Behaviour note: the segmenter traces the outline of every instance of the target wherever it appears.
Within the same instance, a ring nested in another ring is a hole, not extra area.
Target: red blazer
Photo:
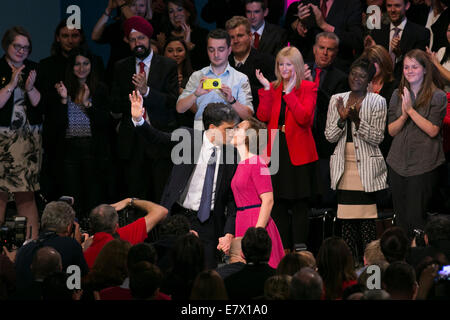
[[[313,82],[302,80],[299,88],[295,88],[288,94],[283,97],[286,103],[285,124],[285,132],[289,154],[292,164],[297,166],[313,162],[318,160],[318,156],[311,128],[312,128],[316,103],[317,93],[317,87]],[[282,90],[282,84],[275,90],[272,83],[269,90],[259,89],[258,93],[260,102],[257,111],[257,118],[261,121],[268,123],[268,156],[270,156],[274,137],[271,129],[278,129],[278,123],[281,106]]]

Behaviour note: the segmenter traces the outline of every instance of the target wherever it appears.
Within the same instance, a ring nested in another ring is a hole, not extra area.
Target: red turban
[[[142,33],[148,37],[149,39],[152,37],[153,33],[153,28],[151,24],[144,18],[139,16],[133,16],[125,21],[124,24],[124,33],[127,38],[133,29]]]

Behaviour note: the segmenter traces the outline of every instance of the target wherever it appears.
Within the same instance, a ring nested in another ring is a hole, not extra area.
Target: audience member
[[[279,275],[288,275],[292,276],[303,268],[306,267],[315,268],[309,264],[306,260],[306,256],[304,255],[300,255],[300,254],[296,252],[292,252],[287,254],[286,254],[280,262],[276,270],[276,274]]]
[[[339,45],[339,51],[335,66],[346,72],[353,61],[355,56],[358,56],[363,50],[363,30],[361,20],[362,15],[361,5],[361,1],[355,0],[308,0],[306,1],[294,1],[289,7],[286,14],[285,27],[289,32],[288,41],[302,52],[307,61],[313,61],[312,50],[316,35],[321,32],[334,32],[340,40]]]
[[[284,249],[290,250],[294,248],[295,244],[306,243],[308,236],[308,200],[317,194],[319,189],[317,161],[318,157],[311,129],[313,121],[317,94],[317,88],[314,83],[304,80],[304,63],[302,55],[296,47],[285,47],[277,54],[275,71],[277,80],[271,83],[263,75],[260,70],[256,70],[256,75],[264,88],[259,90],[260,104],[257,114],[258,119],[267,123],[268,135],[268,157],[273,152],[271,161],[278,164],[278,171],[271,176],[274,193],[274,205],[272,211],[273,218],[279,230],[283,243]]]
[[[177,112],[183,113],[189,110],[195,113],[194,129],[207,129],[202,127],[202,119],[204,110],[209,103],[226,103],[231,105],[233,109],[237,112],[241,119],[246,119],[253,114],[253,110],[251,92],[248,77],[244,74],[238,71],[229,65],[228,59],[231,52],[231,39],[229,34],[224,29],[217,29],[209,32],[207,39],[207,51],[211,65],[192,74],[183,92],[179,97],[176,106]],[[206,89],[202,86],[207,79],[220,79],[222,86],[218,89]]]
[[[65,272],[70,265],[77,265],[81,271],[81,276],[85,276],[88,272],[88,267],[84,258],[81,245],[81,237],[78,223],[74,222],[75,217],[75,213],[72,207],[65,202],[59,201],[54,201],[46,204],[41,220],[41,225],[39,237],[37,240],[27,243],[18,250],[15,262],[17,285],[17,289],[20,290],[29,286],[33,280],[31,269],[31,265],[35,254],[38,249],[46,246],[54,248],[61,256],[62,264],[62,270]]]
[[[191,229],[197,232],[204,246],[206,265],[208,269],[216,267],[217,263],[216,256],[217,250],[222,251],[227,255],[235,230],[236,207],[231,188],[231,180],[236,169],[237,160],[235,156],[235,151],[226,146],[231,138],[229,133],[238,123],[239,117],[232,107],[223,103],[209,103],[203,113],[203,124],[206,130],[202,132],[192,129],[184,129],[182,139],[187,139],[188,150],[184,151],[181,163],[175,164],[165,189],[161,204],[173,214],[183,214],[189,219]],[[136,130],[149,141],[165,145],[172,145],[181,139],[179,134],[171,141],[170,135],[162,133],[143,121],[142,114],[142,97],[134,92],[130,95],[133,118],[133,123],[137,126]],[[219,174],[214,174],[218,165]],[[214,193],[214,185],[216,189]]]
[[[391,300],[390,294],[385,291],[386,290],[379,289],[381,290],[376,289],[374,290],[367,290],[365,291],[361,300]]]
[[[62,186],[62,194],[73,196],[75,200],[73,205],[80,221],[87,219],[89,212],[97,203],[106,201],[107,177],[113,173],[110,165],[111,157],[111,143],[109,139],[110,120],[109,109],[109,93],[105,84],[100,81],[98,69],[91,53],[84,48],[75,48],[69,54],[65,79],[54,86],[59,96],[59,105],[46,120],[48,129],[53,132],[53,148],[59,150],[50,161],[59,167],[58,184]],[[113,198],[110,194],[108,198]]]
[[[287,34],[286,30],[277,25],[264,21],[269,12],[266,0],[245,0],[245,12],[248,20],[251,25],[252,45],[258,52],[270,54],[275,57],[281,49],[287,45]]]
[[[242,251],[247,263],[243,268],[243,269],[229,276],[225,280],[225,286],[227,290],[229,298],[233,300],[238,299],[250,299],[262,296],[264,295],[264,285],[266,280],[275,274],[275,270],[268,265],[272,245],[270,238],[266,230],[260,227],[249,227],[242,239]]]
[[[381,249],[380,239],[377,239],[367,244],[364,251],[364,265],[366,266],[371,265],[378,261],[384,261],[386,260],[383,253]]]
[[[164,276],[163,282],[161,286],[161,291],[171,296],[173,300],[186,300],[190,297],[195,279],[199,273],[205,270],[205,266],[204,249],[201,241],[195,234],[186,234],[186,235],[179,237],[176,242],[171,257],[171,266]]]
[[[199,273],[196,278],[193,284],[191,293],[190,300],[228,300],[228,296],[225,287],[223,278],[214,270],[207,270]]]
[[[450,262],[450,220],[446,217],[435,217],[429,220],[425,228],[425,233],[424,238],[426,246],[422,247],[420,246],[412,247],[406,259],[407,262],[415,268],[424,258],[428,256],[434,258],[439,254],[444,254]]]
[[[67,273],[63,272],[56,272],[46,277],[42,284],[42,300],[47,301],[63,301],[80,300],[82,296],[83,292],[80,290],[72,290],[68,288],[67,283],[69,277]]]
[[[150,42],[153,32],[153,28],[147,20],[137,15],[126,20],[124,24],[124,31],[129,43],[133,56],[121,60],[116,63],[114,69],[114,78],[111,91],[111,109],[114,113],[121,114],[121,122],[118,130],[117,145],[117,155],[121,163],[121,172],[124,188],[122,193],[157,202],[161,199],[163,189],[171,168],[168,151],[163,148],[152,147],[147,149],[144,142],[135,135],[130,117],[129,99],[128,95],[134,90],[138,90],[143,97],[146,121],[151,121],[154,127],[164,131],[171,131],[177,127],[175,105],[178,94],[177,69],[176,62],[171,59],[156,54],[151,50]]]
[[[376,201],[376,192],[387,188],[387,169],[379,147],[384,135],[387,111],[385,99],[378,94],[367,92],[367,88],[376,71],[374,65],[365,59],[358,59],[351,65],[348,79],[351,92],[333,95],[331,99],[328,111],[325,135],[328,141],[332,143],[338,143],[330,161],[331,183],[331,188],[337,191],[337,217],[342,220],[342,236],[352,251],[356,263],[364,251],[365,245],[376,239],[376,225],[375,220],[378,216]],[[363,251],[357,251],[360,246]]]
[[[399,261],[391,263],[385,272],[383,282],[383,287],[393,300],[415,300],[417,293],[418,289],[418,285],[416,281],[416,277],[414,269],[409,265],[405,262]]]
[[[393,92],[398,86],[398,82],[394,77],[392,60],[386,49],[380,45],[375,45],[365,49],[361,57],[366,59],[375,65],[376,72],[372,80],[369,84],[368,91],[381,95],[386,101],[388,107]],[[387,117],[386,117],[384,136],[383,140],[379,146],[384,158],[386,159],[392,142],[392,137],[388,134]]]
[[[167,39],[171,37],[180,37],[184,39],[191,57],[192,66],[194,70],[198,70],[208,62],[208,57],[206,53],[206,43],[208,31],[197,24],[197,14],[194,1],[188,0],[167,0],[166,3],[165,15],[161,20],[161,33],[157,33],[158,43],[161,48],[165,47]]]
[[[3,36],[1,44],[5,54],[0,60],[0,120],[0,153],[2,154],[0,162],[0,227],[5,221],[5,213],[10,193],[14,194],[14,200],[16,204],[17,214],[27,218],[27,231],[31,228],[31,232],[27,232],[26,239],[37,239],[39,232],[39,217],[34,195],[34,191],[40,190],[39,178],[42,155],[41,144],[42,116],[40,107],[41,93],[35,86],[37,64],[27,59],[32,51],[32,43],[30,34],[22,26],[16,26],[7,30]]]
[[[256,114],[259,102],[258,90],[263,87],[256,77],[255,71],[258,69],[266,76],[269,81],[273,81],[276,79],[274,71],[275,69],[275,58],[269,54],[257,51],[252,45],[251,25],[247,18],[240,16],[235,16],[227,21],[225,27],[231,38],[231,46],[232,52],[228,59],[231,66],[238,71],[243,73],[248,77],[251,89],[252,95],[253,106]]]
[[[159,290],[162,284],[163,277],[162,273],[157,266],[150,263],[146,261],[142,261],[137,263],[130,272],[130,291],[132,296],[134,300],[157,300],[160,293]]]
[[[83,298],[85,297],[89,298],[90,294],[97,294],[103,289],[115,286],[121,285],[127,276],[128,275],[127,262],[128,252],[132,245],[128,241],[120,239],[114,239],[105,244],[99,253],[87,276],[83,280],[82,286],[83,290]]]
[[[445,162],[441,134],[441,128],[447,109],[447,96],[441,89],[440,77],[436,69],[422,50],[412,50],[404,56],[403,76],[398,89],[393,93],[390,103],[388,117],[388,126],[389,134],[394,138],[386,161],[389,166],[389,172],[394,210],[396,214],[397,225],[403,228],[410,237],[414,229],[423,229],[426,223],[426,213],[431,205],[431,201],[439,183],[440,166]]]
[[[89,247],[85,247],[84,256],[89,267],[92,268],[99,253],[106,244],[115,238],[119,238],[129,242],[133,245],[144,241],[147,237],[148,232],[154,228],[159,222],[165,218],[168,212],[165,208],[149,201],[132,198],[128,198],[111,205],[103,204],[98,206],[91,211],[90,218],[90,226],[93,236],[93,240]],[[119,228],[118,221],[118,212],[126,208],[128,206],[133,206],[146,212],[145,216],[125,226]]]
[[[191,63],[190,53],[186,44],[183,38],[169,38],[167,41],[163,51],[164,52],[164,56],[173,59],[177,63],[179,94],[183,94],[182,93],[189,79],[193,72],[193,69]],[[181,114],[177,112],[178,122],[179,126],[193,127],[194,117],[194,112],[186,112]]]
[[[410,242],[405,232],[402,228],[398,227],[391,227],[385,231],[382,235],[380,239],[380,247],[383,254],[387,262],[392,263],[396,261],[404,261],[410,249]]]
[[[354,270],[351,250],[347,245],[343,239],[335,237],[325,239],[320,248],[317,258],[318,273],[322,276],[324,286],[323,299],[331,300],[341,299],[343,293],[346,288],[357,284],[356,275]]]
[[[322,297],[324,288],[322,279],[318,272],[313,269],[308,267],[304,267],[293,275],[290,286],[290,298],[293,300],[320,300]]]
[[[390,54],[394,67],[394,76],[398,81],[401,77],[403,64],[403,60],[407,52],[416,49],[424,50],[430,41],[430,32],[425,28],[410,21],[406,17],[406,12],[410,5],[410,0],[386,0],[386,9],[389,17],[390,23],[381,26],[381,29],[373,29],[371,35],[367,36],[364,42],[365,47],[371,46],[377,44],[382,45]]]
[[[276,225],[270,215],[274,202],[272,185],[269,171],[262,150],[258,150],[261,145],[260,140],[266,138],[263,133],[266,129],[266,125],[262,122],[252,117],[247,120],[242,121],[236,128],[233,134],[231,143],[238,151],[240,160],[233,178],[231,184],[236,205],[237,206],[235,236],[241,238],[249,227],[261,227],[266,229],[271,239],[272,246],[269,264],[272,268],[276,268],[284,255],[283,245]]]
[[[125,20],[134,16],[140,16],[151,22],[152,20],[153,14],[151,6],[152,0],[133,0],[129,1],[123,0],[108,0],[108,4],[101,16],[93,28],[91,36],[92,40],[100,44],[109,44],[110,48],[109,54],[109,58],[106,69],[106,73],[110,76],[113,72],[115,63],[120,60],[130,56],[132,53],[128,44],[125,40],[128,37],[124,34],[123,25]],[[113,18],[114,22],[109,24],[108,23],[113,14],[113,9],[117,9],[117,16]],[[104,80],[111,84],[112,77],[108,77]]]
[[[450,40],[450,24],[449,22],[446,32],[447,38],[447,42],[444,43],[442,47],[440,47],[436,53],[435,50],[431,50],[427,46],[426,51],[428,56],[435,66],[439,71],[441,75],[444,79],[446,83],[445,90],[446,92],[450,92],[450,87],[448,84],[450,81],[450,63],[449,59],[450,55]]]
[[[334,153],[335,145],[327,141],[324,134],[325,130],[329,104],[331,97],[335,94],[348,91],[348,84],[347,75],[335,66],[336,57],[338,53],[340,40],[335,33],[327,32],[322,32],[317,34],[313,50],[314,60],[305,64],[305,79],[314,82],[318,88],[316,104],[312,129],[313,134],[319,159],[320,176],[322,187],[322,196],[320,201],[317,205],[323,208],[336,208],[336,192],[331,189],[330,182],[330,156]]]
[[[265,281],[264,288],[264,300],[288,300],[290,297],[290,288],[292,277],[291,275],[286,275],[275,275],[269,278]]]
[[[236,237],[231,241],[229,253],[229,258],[227,264],[224,265],[217,268],[216,270],[218,273],[224,280],[231,275],[243,269],[246,263],[246,261],[243,256],[241,243],[242,241],[242,237]]]
[[[29,285],[20,290],[16,291],[13,297],[14,300],[42,300],[42,284],[45,279],[52,274],[56,272],[62,272],[62,265],[61,256],[54,248],[48,247],[42,247],[36,251],[34,256],[30,267],[33,278],[33,281]]]

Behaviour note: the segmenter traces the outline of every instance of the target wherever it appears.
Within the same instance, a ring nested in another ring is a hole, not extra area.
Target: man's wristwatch
[[[230,102],[230,105],[232,105],[236,103],[237,101],[233,96],[233,101]]]
[[[130,201],[129,206],[134,207],[134,201],[138,199],[134,197],[130,199]]]

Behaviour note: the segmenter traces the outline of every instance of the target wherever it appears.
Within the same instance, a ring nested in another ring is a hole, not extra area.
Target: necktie
[[[253,46],[256,48],[254,49],[258,49],[259,45],[260,35],[256,32],[254,32],[254,41]]]
[[[200,205],[197,216],[201,223],[205,222],[210,216],[212,196],[215,171],[216,163],[216,150],[214,147],[208,163],[204,183],[202,193]]]
[[[396,56],[394,52],[390,48],[390,52],[389,52],[394,66],[395,66],[396,60]],[[394,29],[394,34],[392,38],[392,39],[398,36],[399,36],[399,34],[401,30],[400,28],[396,27]]]
[[[240,62],[238,64],[237,62],[236,68],[239,69],[244,65],[242,64],[244,63]]]
[[[145,68],[145,63],[141,61],[140,63],[139,61],[139,73],[144,73],[142,74],[146,75]],[[146,112],[145,110],[143,116],[144,120],[146,120]]]
[[[322,0],[322,3],[320,9],[322,13],[324,19],[325,17],[326,19],[327,13],[327,0]]]
[[[315,76],[314,82],[316,85],[318,89],[320,82],[320,74],[322,70],[321,68],[315,68],[316,75]]]

